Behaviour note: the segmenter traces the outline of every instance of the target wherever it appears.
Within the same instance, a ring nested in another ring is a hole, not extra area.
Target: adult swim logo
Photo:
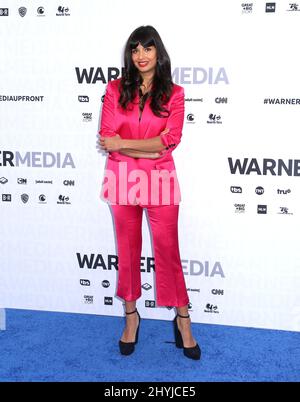
[[[59,152],[55,153],[47,152],[38,152],[0,151],[0,167],[22,167],[45,168],[68,168],[66,167],[74,168],[76,167],[71,153],[66,153],[64,154]]]
[[[229,81],[228,76],[224,67],[210,67],[206,68],[200,67],[177,67],[173,70],[172,75],[173,81],[177,84],[186,84],[197,85],[206,84],[213,85],[224,84],[228,85]],[[108,68],[99,67],[81,68],[77,66],[75,69],[77,80],[79,84],[97,84],[99,81],[105,84],[110,81],[118,78],[125,73],[124,67],[120,68],[116,67],[106,67]]]
[[[253,174],[260,175],[267,175],[280,176],[284,175],[291,176],[300,176],[300,159],[288,159],[286,162],[282,159],[274,160],[276,159],[263,159],[260,161],[255,158],[234,159],[230,157],[228,159],[229,169],[231,174],[236,175],[234,174],[247,175]]]

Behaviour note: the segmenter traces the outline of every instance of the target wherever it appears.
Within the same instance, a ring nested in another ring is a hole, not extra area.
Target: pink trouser
[[[154,253],[156,280],[156,294],[157,304],[161,306],[168,306],[179,307],[186,306],[189,301],[187,292],[181,263],[178,240],[178,221],[179,205],[166,205],[164,206],[154,206],[146,207],[148,214],[151,229]],[[142,238],[142,221],[143,207],[139,205],[111,205],[115,226],[117,240],[118,258],[118,279],[117,296],[127,301],[136,301],[141,295],[141,274],[140,270],[141,260]]]

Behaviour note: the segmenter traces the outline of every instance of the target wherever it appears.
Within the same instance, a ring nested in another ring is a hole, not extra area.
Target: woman
[[[153,239],[156,279],[157,304],[163,306],[174,306],[178,310],[173,322],[176,346],[183,349],[186,357],[200,360],[200,349],[191,332],[191,324],[188,312],[188,297],[181,264],[178,242],[178,218],[180,194],[172,152],[180,142],[184,117],[184,89],[172,82],[170,58],[158,33],[152,26],[140,26],[130,36],[125,47],[124,60],[125,71],[122,78],[110,82],[107,86],[102,115],[100,133],[100,146],[109,153],[102,190],[102,197],[111,204],[115,224],[119,263],[119,269],[117,295],[125,300],[126,326],[119,344],[121,354],[128,355],[132,353],[138,341],[140,317],[136,307],[136,301],[141,295],[140,263],[142,243],[141,229],[143,208],[147,209]]]

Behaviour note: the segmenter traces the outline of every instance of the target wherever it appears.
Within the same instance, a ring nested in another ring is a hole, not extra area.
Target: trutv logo
[[[75,164],[71,153],[64,154],[59,152],[55,153],[47,152],[22,152],[24,153],[18,151],[14,152],[10,151],[0,151],[0,167],[18,167],[20,166],[50,168],[53,167],[60,168],[64,168],[68,167],[75,168]]]
[[[184,275],[198,276],[202,275],[208,277],[218,277],[225,278],[225,276],[221,263],[218,261],[212,263],[208,261],[201,262],[196,260],[181,260],[183,269]],[[114,255],[109,255],[105,258],[102,254],[86,254],[76,253],[78,264],[80,269],[85,269],[94,270],[98,269],[107,270],[111,270],[113,269],[118,270],[118,256]],[[145,272],[150,273],[155,270],[154,259],[153,257],[141,257],[141,272]]]

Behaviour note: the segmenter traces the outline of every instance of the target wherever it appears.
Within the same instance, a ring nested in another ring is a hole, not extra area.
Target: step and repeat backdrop
[[[190,299],[189,309],[194,322],[300,331],[300,260],[298,248],[300,205],[300,154],[299,145],[300,85],[297,43],[300,32],[300,4],[287,1],[267,2],[168,0],[161,2],[131,1],[28,1],[0,0],[0,207],[1,221],[0,284],[0,307],[123,316],[123,302],[115,296],[118,261],[110,207],[99,198],[106,156],[98,147],[98,132],[105,89],[108,82],[121,76],[123,47],[130,34],[137,26],[151,24],[158,30],[171,57],[173,81],[185,88],[185,120],[182,141],[174,153],[182,195],[180,210],[179,231],[182,265]],[[142,295],[137,305],[143,317],[170,320],[175,315],[171,308],[156,306],[154,274],[155,268],[146,213],[144,213],[141,267]]]

